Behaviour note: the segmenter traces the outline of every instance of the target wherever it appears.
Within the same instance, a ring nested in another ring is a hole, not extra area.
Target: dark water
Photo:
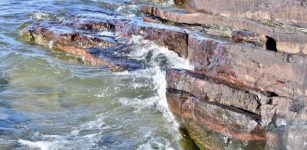
[[[160,69],[158,57],[165,57],[169,62],[167,67],[186,68],[190,67],[186,62],[165,48],[159,47],[138,37],[133,37],[130,42],[136,45],[136,50],[129,55],[136,59],[145,59],[151,51],[150,67],[134,71],[117,73],[113,73],[100,66],[90,66],[79,62],[70,57],[43,47],[27,44],[18,39],[22,25],[32,21],[31,16],[37,12],[45,12],[58,13],[82,9],[113,11],[119,14],[132,17],[137,15],[139,5],[155,2],[166,7],[173,4],[169,2],[155,1],[110,0],[0,0],[0,7],[0,139],[0,149],[44,149],[117,149],[183,149],[183,146],[189,144],[184,142],[172,117],[168,111],[165,96],[165,85],[164,72]]]

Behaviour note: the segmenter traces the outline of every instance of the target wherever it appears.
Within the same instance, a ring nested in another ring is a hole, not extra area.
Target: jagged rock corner
[[[100,12],[99,18],[83,15],[83,12],[77,12],[69,13],[66,18],[36,21],[23,29],[21,34],[22,40],[79,56],[83,61],[95,65],[102,65],[113,71],[133,70],[144,67],[140,62],[119,57],[117,52],[122,49],[129,50],[129,44],[125,39],[133,35],[142,35],[145,39],[153,41],[175,52],[180,56],[185,58],[194,66],[194,70],[181,70],[174,68],[168,69],[166,73],[167,87],[167,100],[170,109],[182,127],[184,127],[200,149],[303,149],[307,149],[307,33],[307,2],[302,0],[175,0],[176,7],[168,8],[162,8],[155,6],[144,6],[140,8],[143,16],[133,18]]]

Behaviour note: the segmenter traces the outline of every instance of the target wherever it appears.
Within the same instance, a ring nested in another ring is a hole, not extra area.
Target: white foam
[[[130,73],[126,70],[127,71],[119,72],[113,72],[114,75],[129,75]]]
[[[105,36],[114,36],[114,33],[109,31],[102,31],[98,33],[98,35]]]
[[[144,98],[145,97],[137,98],[120,98],[119,100],[121,104],[130,106],[134,108],[136,113],[140,112],[147,109],[155,109],[163,113],[163,115],[169,122],[173,124],[173,126],[170,126],[169,132],[173,134],[175,139],[179,140],[182,137],[178,134],[178,130],[179,124],[175,121],[174,117],[170,111],[168,105],[166,97],[166,84],[165,71],[157,58],[161,56],[167,58],[167,64],[166,68],[170,68],[185,69],[192,70],[193,66],[189,62],[183,58],[179,57],[178,54],[164,47],[159,46],[147,40],[145,40],[140,36],[132,36],[128,44],[136,45],[135,50],[130,53],[129,57],[140,60],[145,60],[147,61],[151,67],[137,71],[129,72],[129,74],[138,77],[147,77],[151,79],[153,84],[149,85],[156,91],[156,95],[150,97]],[[140,146],[139,149],[150,149],[150,143],[145,143]],[[147,56],[150,55],[150,60],[146,60]]]
[[[153,105],[157,103],[156,107],[159,111],[163,112],[164,117],[165,117],[170,121],[174,121],[174,122],[177,127],[178,125],[174,120],[173,116],[170,112],[168,106],[165,93],[166,93],[166,86],[165,71],[162,70],[159,65],[159,62],[156,61],[156,58],[162,55],[167,58],[169,67],[181,69],[188,69],[192,71],[193,67],[188,61],[183,58],[179,57],[178,54],[164,47],[159,46],[156,44],[147,40],[145,40],[140,36],[132,36],[132,37],[129,42],[133,44],[136,44],[137,46],[136,50],[131,53],[129,57],[133,57],[137,59],[144,60],[146,56],[147,56],[149,52],[152,52],[152,57],[149,63],[153,66],[147,70],[147,74],[148,74],[152,77],[154,84],[154,88],[157,92],[157,96],[149,99],[142,100],[145,106],[148,107],[148,105]],[[131,104],[136,106],[140,106],[142,102],[139,101],[141,100],[136,100],[129,104]],[[120,101],[122,102],[126,102],[127,105],[127,101]]]
[[[104,125],[104,114],[99,114],[101,115],[97,115],[95,120],[94,121],[90,121],[77,127],[72,130],[70,134],[64,135],[63,136],[59,135],[45,135],[40,133],[36,133],[32,136],[36,137],[40,137],[40,141],[30,141],[22,139],[19,139],[18,142],[23,145],[28,147],[31,149],[49,150],[68,149],[66,148],[73,149],[82,149],[86,150],[89,149],[89,150],[96,146],[97,146],[98,141],[101,139],[103,130],[107,130],[109,127]],[[80,134],[80,132],[86,130],[98,130],[99,132],[85,134]]]
[[[28,147],[33,149],[35,148],[39,148],[41,150],[53,150],[57,149],[55,148],[53,143],[45,141],[39,141],[33,142],[21,139],[19,139],[18,142],[23,145],[28,146]]]

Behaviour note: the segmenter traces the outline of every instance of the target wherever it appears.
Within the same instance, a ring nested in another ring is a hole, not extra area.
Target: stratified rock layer
[[[98,64],[103,65],[109,68],[113,71],[121,71],[126,70],[132,67],[131,64],[121,64],[112,58],[105,58],[104,55],[97,56],[92,50],[101,51],[97,54],[104,53],[105,49],[117,47],[126,44],[118,42],[120,39],[134,35],[141,35],[148,40],[154,41],[158,44],[165,46],[182,56],[187,57],[187,44],[188,38],[186,33],[180,28],[163,25],[159,25],[151,23],[145,22],[139,18],[132,19],[119,16],[112,16],[105,14],[100,14],[100,18],[82,16],[77,14],[76,14],[70,18],[73,18],[60,21],[49,21],[43,20],[32,24],[22,30],[22,36],[24,40],[30,42],[49,47],[50,48],[61,50],[76,55],[81,56],[83,60],[91,63],[92,64]],[[103,34],[107,32],[107,36]]]
[[[236,0],[230,1],[216,0],[177,0],[176,3],[186,5],[189,9],[163,9],[152,6],[141,6],[141,11],[158,18],[177,23],[176,25],[187,27],[197,32],[186,31],[188,35],[187,59],[194,66],[194,70],[183,70],[169,69],[166,74],[167,84],[167,100],[170,108],[183,127],[187,128],[191,136],[202,149],[238,149],[238,145],[242,144],[239,148],[248,149],[285,149],[289,148],[300,149],[307,149],[305,144],[307,129],[306,107],[307,101],[307,44],[307,31],[290,25],[307,25],[307,6],[305,1],[276,1],[272,0],[266,1],[250,1]],[[224,137],[232,142],[222,142]],[[205,25],[209,30],[198,26]],[[228,33],[223,33],[225,28]],[[283,24],[276,24],[275,21]],[[208,134],[208,131],[215,134]]]
[[[306,68],[307,60],[305,56],[291,55],[264,50],[256,47],[239,44],[233,44],[216,40],[199,35],[191,35],[189,38],[188,58],[195,67],[195,70],[200,73],[203,73],[227,85],[243,89],[247,88],[262,92],[264,93],[277,95],[295,99],[301,98],[307,96],[307,70]]]
[[[165,46],[169,49],[174,51],[181,56],[187,56],[187,46],[188,37],[184,30],[180,28],[161,24],[157,24],[149,22],[145,22],[140,18],[128,18],[116,16],[112,16],[102,15],[102,17],[98,19],[93,18],[87,19],[89,18],[78,18],[74,20],[74,26],[84,29],[92,29],[90,30],[96,29],[100,30],[105,28],[106,26],[111,28],[118,35],[122,37],[128,37],[132,35],[142,35],[145,39],[149,40],[154,41],[158,44]]]
[[[306,112],[307,108],[305,104],[307,103],[306,99],[302,98],[296,100],[277,96],[268,96],[262,95],[253,90],[245,91],[224,85],[220,82],[203,74],[199,74],[193,71],[170,69],[166,73],[167,85],[167,98],[170,110],[173,112],[183,127],[187,128],[191,135],[202,148],[207,149],[224,149],[225,147],[232,148],[239,143],[244,143],[241,148],[252,144],[254,149],[283,149],[291,144],[299,149],[304,146],[304,140],[299,140],[300,138],[304,139],[307,132],[306,127],[307,119]],[[235,145],[228,145],[218,141],[223,139],[223,135],[229,138]],[[300,130],[302,134],[294,134]],[[211,135],[206,132],[212,132],[216,133]]]
[[[250,19],[257,20],[270,20],[283,22],[291,24],[307,25],[307,2],[304,0],[256,0],[258,1],[252,0],[230,0],[232,1],[226,0],[185,0],[179,2],[184,4],[191,10],[204,12],[208,12],[215,15],[227,16],[231,16]]]
[[[249,91],[245,91],[237,89],[235,89],[220,83],[216,80],[205,75],[197,74],[197,73],[185,70],[169,70],[166,75],[167,81],[167,89],[175,89],[180,91],[184,91],[189,93],[200,99],[220,105],[224,105],[229,107],[240,108],[250,112],[256,115],[256,114],[260,115],[260,108],[261,104],[266,104],[269,100],[268,98],[260,94],[257,95],[249,93]]]
[[[188,93],[176,91],[169,90],[167,94],[168,101],[169,107],[171,110],[180,121],[182,118],[183,125],[189,129],[190,124],[196,124],[196,126],[202,126],[208,130],[227,135],[231,136],[234,140],[239,140],[248,142],[251,141],[265,141],[265,134],[264,130],[257,122],[254,117],[245,114],[235,108],[221,106],[210,103],[204,102],[207,100],[201,100]],[[206,135],[200,135],[196,133],[197,135],[192,134],[192,136],[196,136],[201,137]],[[205,144],[203,147],[207,147]],[[212,148],[215,145],[211,145]],[[202,143],[197,144],[203,144]]]
[[[203,13],[193,13],[183,10],[172,9],[168,10],[161,9],[153,6],[144,6],[140,8],[144,12],[160,18],[166,20],[179,23],[190,24],[197,24],[213,26],[218,26],[236,28],[252,32],[246,35],[240,34],[242,36],[246,36],[248,39],[242,38],[240,39],[249,42],[248,37],[254,33],[253,37],[258,36],[258,40],[252,42],[262,44],[268,49],[282,52],[293,53],[300,53],[307,54],[307,43],[306,45],[307,38],[307,34],[291,28],[277,27],[270,26],[257,22],[250,20],[238,18],[214,15]],[[235,33],[234,38],[237,37]],[[267,45],[271,44],[275,46]]]

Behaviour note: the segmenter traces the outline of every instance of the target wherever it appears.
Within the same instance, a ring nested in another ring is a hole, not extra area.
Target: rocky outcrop
[[[64,51],[68,53],[82,57],[82,60],[90,63],[94,65],[98,64],[103,65],[109,68],[114,71],[122,71],[126,69],[122,66],[115,64],[109,60],[100,57],[100,58],[90,53],[87,49],[96,47],[101,48],[115,47],[118,44],[114,40],[110,40],[110,38],[106,37],[92,37],[83,33],[75,31],[71,28],[63,26],[59,23],[56,23],[47,21],[45,22],[41,22],[35,23],[29,26],[22,31],[22,37],[25,41],[41,45],[46,46],[52,49],[56,49]]]
[[[187,48],[187,40],[188,38],[186,32],[182,29],[177,27],[160,24],[156,24],[149,22],[144,21],[140,18],[129,19],[124,17],[116,16],[112,16],[102,15],[102,17],[98,19],[88,18],[78,18],[73,21],[75,26],[84,29],[96,30],[100,30],[105,28],[105,26],[110,26],[115,33],[121,37],[128,37],[132,35],[142,35],[145,39],[153,41],[160,45],[165,46],[169,49],[174,51],[181,56],[187,56],[186,50]]]
[[[188,38],[183,29],[169,26],[161,24],[161,25],[145,22],[139,18],[135,19],[130,19],[119,16],[112,16],[105,14],[101,14],[102,18],[86,17],[79,16],[76,14],[69,19],[60,21],[52,21],[44,20],[34,23],[23,29],[22,33],[22,37],[25,41],[45,46],[53,49],[62,50],[68,53],[79,56],[85,61],[95,65],[96,64],[105,66],[109,68],[113,71],[121,71],[135,68],[137,65],[129,63],[120,63],[126,60],[118,61],[111,57],[105,57],[104,52],[106,53],[106,49],[118,47],[127,44],[124,42],[120,42],[122,38],[134,35],[140,35],[144,36],[144,39],[150,40],[167,47],[182,56],[187,57],[187,44]]]
[[[251,143],[257,141],[261,143],[265,140],[265,135],[264,128],[260,126],[256,120],[258,116],[250,116],[234,108],[221,106],[214,103],[208,103],[188,93],[176,91],[168,90],[167,95],[168,103],[171,110],[180,121],[182,126],[188,129],[191,133],[192,138],[194,138],[197,144],[203,148],[216,149],[222,149],[226,147],[223,141],[223,137],[217,133],[231,136],[230,141],[235,142],[239,145],[245,145],[242,143]],[[207,131],[212,133],[202,133]]]
[[[213,26],[223,26],[227,27],[236,28],[249,31],[250,33],[243,31],[239,32],[241,37],[238,41],[238,32],[234,29],[232,36],[235,42],[240,42],[245,41],[251,44],[250,37],[256,37],[252,41],[257,44],[263,45],[264,48],[277,51],[291,53],[300,53],[307,54],[307,43],[306,45],[307,38],[307,34],[298,30],[294,29],[290,27],[278,26],[269,26],[255,21],[244,19],[231,17],[212,15],[211,14],[190,12],[183,10],[174,9],[166,10],[152,6],[144,6],[140,8],[144,12],[162,19],[174,22],[188,24],[197,24]]]
[[[261,104],[266,104],[269,100],[269,98],[263,95],[259,94],[253,94],[248,91],[241,90],[232,88],[221,83],[219,81],[205,75],[198,74],[194,72],[185,70],[168,70],[166,77],[167,79],[167,89],[174,89],[180,91],[184,91],[202,100],[206,100],[209,102],[229,107],[240,108],[249,112],[255,115],[260,115],[260,108]]]
[[[166,73],[167,87],[167,101],[171,110],[182,127],[186,128],[191,136],[201,149],[283,149],[290,147],[297,149],[306,149],[305,142],[307,132],[307,106],[307,57],[307,34],[297,28],[285,24],[278,26],[270,26],[251,19],[259,19],[261,15],[255,18],[242,15],[246,6],[252,11],[259,6],[254,6],[255,2],[245,2],[245,4],[240,0],[235,0],[230,3],[239,4],[230,8],[223,4],[221,8],[217,9],[211,0],[202,1],[192,0],[176,0],[177,3],[189,5],[192,10],[172,9],[162,9],[151,6],[143,6],[140,10],[152,16],[133,17],[124,17],[112,14],[101,13],[97,14],[87,14],[69,13],[69,17],[59,20],[40,20],[30,25],[22,30],[22,36],[25,41],[45,46],[52,49],[61,50],[71,54],[81,56],[82,60],[95,64],[100,64],[114,71],[120,71],[138,68],[145,65],[140,62],[121,56],[121,49],[129,50],[130,46],[126,39],[134,35],[142,35],[144,39],[152,41],[173,51],[185,58],[194,66],[194,70],[180,70],[173,68],[169,68]],[[304,17],[295,17],[287,23],[300,22],[304,23]],[[275,19],[283,21],[289,19],[286,15]],[[293,5],[299,10],[305,6],[303,1],[302,6]],[[171,25],[166,25],[167,21],[178,23]],[[262,11],[271,17],[275,15],[268,12]],[[201,5],[193,5],[197,4],[207,4],[213,8]],[[208,33],[204,28],[213,31]],[[228,33],[223,34],[225,28]],[[276,8],[271,5],[267,8]],[[216,4],[224,2],[220,0]],[[151,17],[154,16],[162,20]],[[270,0],[269,4],[274,1]]]
[[[239,44],[233,44],[212,39],[199,35],[191,35],[189,38],[188,58],[195,67],[195,70],[200,73],[203,73],[220,81],[229,86],[245,89],[246,88],[250,88],[263,93],[287,97],[295,99],[307,96],[306,89],[307,91],[306,78],[307,72],[306,68],[307,60],[305,56],[291,55],[284,54],[271,51],[267,51],[260,48]]]
[[[185,4],[186,8],[187,8],[193,11],[205,12],[209,12],[214,15],[227,16],[231,16],[256,20],[268,20],[284,22],[286,23],[307,26],[307,2],[304,0],[256,0],[258,1],[250,0],[230,0],[232,1],[226,0],[185,0],[183,1],[177,1],[178,4]]]
[[[183,127],[187,128],[191,135],[199,146],[205,149],[219,149],[239,147],[244,148],[253,145],[252,149],[284,149],[291,144],[299,149],[304,146],[304,141],[299,139],[304,137],[307,132],[306,127],[307,120],[306,115],[306,107],[307,101],[303,98],[294,100],[287,98],[275,96],[265,96],[251,89],[247,91],[227,86],[216,80],[207,76],[204,74],[200,74],[194,71],[170,69],[166,73],[167,83],[167,98],[170,110],[173,112]],[[228,145],[220,141],[226,137],[235,145]],[[304,134],[295,134],[299,130]],[[208,135],[207,132],[214,132],[214,134]]]
[[[167,84],[167,99],[170,109],[174,114],[181,125],[187,129],[192,137],[201,149],[285,149],[289,148],[306,149],[305,142],[307,130],[306,106],[307,102],[307,67],[307,47],[306,43],[307,37],[305,31],[288,24],[306,24],[307,19],[300,15],[307,14],[304,0],[299,3],[285,0],[275,5],[275,1],[268,1],[265,9],[259,6],[265,1],[244,1],[240,0],[228,1],[216,1],[180,0],[174,2],[187,5],[189,9],[163,9],[152,6],[141,6],[141,11],[152,16],[168,21],[175,22],[177,26],[183,26],[193,31],[185,30],[188,36],[187,59],[194,66],[194,70],[183,70],[169,69],[166,74]],[[268,24],[264,19],[283,22],[281,24]],[[283,7],[288,9],[281,11],[276,9]],[[226,138],[229,142],[220,142]],[[225,28],[229,33],[223,33]],[[290,16],[284,14],[294,14]]]

